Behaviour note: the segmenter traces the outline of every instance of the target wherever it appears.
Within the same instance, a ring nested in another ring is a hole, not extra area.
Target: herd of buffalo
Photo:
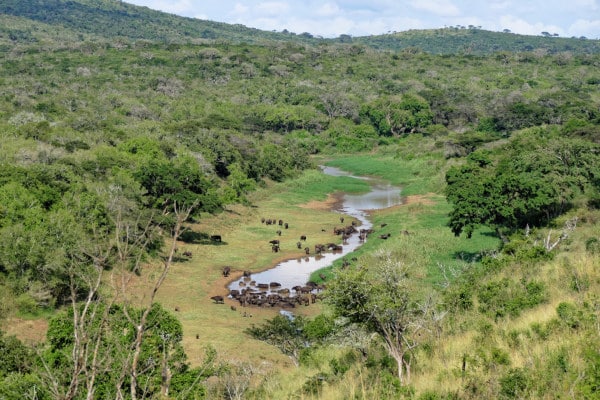
[[[243,307],[250,306],[286,308],[292,308],[298,305],[305,305],[314,304],[320,297],[320,293],[325,287],[326,275],[319,274],[322,283],[308,282],[302,286],[295,286],[291,288],[285,288],[278,282],[261,283],[253,280],[251,271],[244,271],[242,278],[239,282],[240,289],[231,289],[227,297],[236,301]],[[340,228],[333,228],[333,234],[341,237],[342,244],[333,243],[315,244],[313,253],[317,257],[326,251],[341,252],[348,239],[351,235],[358,234],[360,242],[364,242],[369,234],[373,233],[373,229],[359,229],[355,220],[350,225]],[[289,229],[289,224],[280,219],[270,219],[262,218],[261,223],[267,225],[274,225],[279,228],[276,232],[278,237],[282,235],[282,229]],[[298,249],[303,249],[306,255],[311,255],[311,248],[304,245],[307,239],[307,235],[301,235],[296,245]],[[279,252],[281,243],[280,239],[269,240],[272,252]],[[232,266],[223,266],[222,271],[223,277],[229,277],[233,270]],[[225,296],[216,295],[210,298],[217,304],[224,304]],[[390,237],[390,233],[379,236],[382,240]],[[350,265],[348,261],[344,260],[342,268]],[[343,215],[339,222],[344,223]],[[230,307],[235,310],[235,306]]]

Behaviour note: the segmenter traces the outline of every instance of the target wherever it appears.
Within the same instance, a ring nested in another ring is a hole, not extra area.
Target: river
[[[274,291],[284,288],[290,289],[295,286],[304,286],[313,272],[331,265],[335,260],[345,257],[364,243],[359,240],[359,236],[356,232],[348,238],[342,245],[342,251],[331,252],[327,251],[319,255],[314,255],[283,261],[272,268],[261,272],[252,274],[251,279],[236,280],[229,285],[229,290],[239,290],[242,286],[251,287],[249,283],[253,281],[256,285],[263,283],[278,282],[282,286],[273,289]],[[332,211],[351,216],[360,221],[359,229],[369,229],[373,226],[368,216],[369,211],[387,208],[401,203],[401,189],[391,185],[372,178],[356,176],[334,167],[322,166],[323,173],[334,176],[346,176],[369,181],[371,188],[369,192],[362,194],[344,194],[339,208]]]

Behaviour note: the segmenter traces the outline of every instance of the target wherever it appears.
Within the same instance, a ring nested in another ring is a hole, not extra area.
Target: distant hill
[[[59,27],[83,34],[104,38],[120,37],[135,40],[140,39],[173,43],[189,42],[197,39],[240,41],[251,43],[256,41],[286,39],[289,35],[249,28],[241,25],[235,25],[183,17],[129,4],[121,1],[97,0],[3,0],[0,4],[0,13],[24,18],[50,25]]]
[[[378,49],[395,51],[404,49],[417,48],[429,53],[440,54],[471,54],[480,55],[503,51],[518,52],[524,52],[538,50],[543,50],[550,53],[567,52],[594,54],[600,53],[600,41],[583,38],[564,38],[548,36],[535,36],[515,34],[508,32],[495,32],[474,28],[444,28],[428,30],[413,30],[384,35],[351,38],[353,43],[360,43]]]
[[[22,20],[9,20],[5,15],[19,17],[61,30],[60,39],[64,41],[92,38],[142,40],[158,41],[165,43],[183,43],[209,41],[223,41],[253,43],[273,41],[290,41],[310,44],[329,43],[338,43],[362,45],[386,51],[417,50],[437,54],[469,54],[480,55],[503,51],[518,52],[540,50],[552,53],[569,51],[574,53],[589,54],[600,54],[600,41],[583,38],[563,38],[548,36],[531,36],[487,31],[475,28],[448,28],[429,30],[413,30],[383,35],[358,37],[343,35],[335,39],[323,39],[307,33],[275,32],[265,31],[244,26],[182,17],[114,0],[3,0],[0,4],[0,13],[4,15],[0,29],[0,36],[16,41],[38,41],[58,33],[50,29],[34,29]]]

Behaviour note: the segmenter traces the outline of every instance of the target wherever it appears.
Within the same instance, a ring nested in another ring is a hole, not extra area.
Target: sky
[[[125,2],[183,16],[233,24],[238,24],[269,31],[281,31],[286,29],[297,34],[307,32],[316,36],[331,38],[344,34],[355,36],[364,36],[398,32],[414,29],[427,29],[470,25],[492,31],[502,31],[507,29],[514,33],[533,35],[540,35],[545,32],[562,37],[586,37],[592,39],[600,39],[600,0],[419,0],[255,0],[125,0]]]

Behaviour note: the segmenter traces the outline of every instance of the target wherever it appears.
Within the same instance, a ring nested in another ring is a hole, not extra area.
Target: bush
[[[357,360],[356,354],[353,350],[349,350],[343,355],[338,359],[338,358],[330,360],[330,366],[334,375],[339,376],[344,375],[352,366]]]
[[[520,285],[513,282],[506,278],[486,284],[481,287],[478,295],[480,303],[479,310],[497,319],[508,315],[512,317],[518,317],[521,311],[525,309],[532,308],[546,300],[546,293],[545,286],[541,283],[533,281],[527,282],[521,280]]]
[[[585,243],[585,247],[587,252],[594,254],[600,253],[600,240],[595,237],[591,237],[593,238],[588,238]]]
[[[509,399],[518,398],[522,397],[525,391],[529,385],[529,380],[527,374],[521,369],[511,369],[507,374],[500,379],[500,392],[501,398]]]
[[[327,374],[319,373],[307,379],[303,385],[302,390],[303,394],[315,395],[315,396],[320,394],[322,390],[324,382],[326,382],[328,378]]]
[[[510,358],[509,353],[499,348],[494,347],[491,352],[491,362],[495,364],[496,365],[510,365]]]
[[[561,302],[556,309],[557,314],[560,321],[567,326],[572,329],[576,329],[580,327],[582,318],[582,314],[573,303]]]
[[[313,319],[307,321],[303,329],[306,336],[311,340],[321,340],[325,338],[329,335],[334,331],[335,325],[333,318],[323,314],[320,314]]]

